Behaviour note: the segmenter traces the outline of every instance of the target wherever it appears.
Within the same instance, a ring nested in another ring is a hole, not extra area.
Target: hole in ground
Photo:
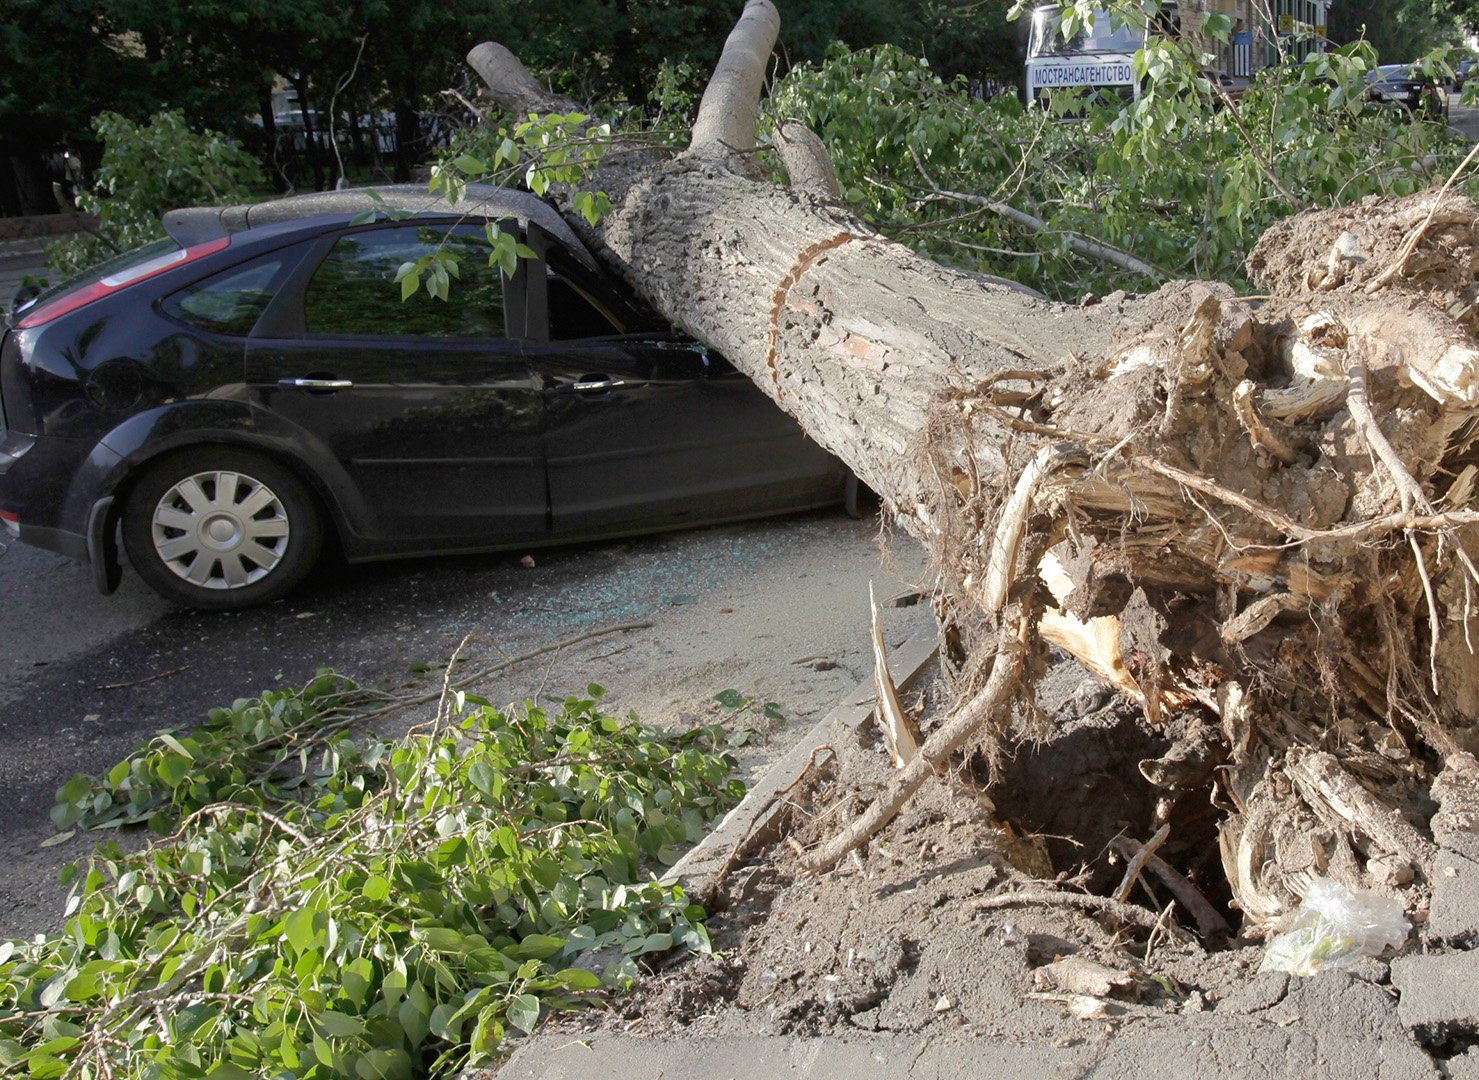
[[[1479,1047],[1479,1030],[1470,1025],[1452,1024],[1424,1025],[1414,1028],[1414,1036],[1424,1051],[1439,1061],[1451,1060]]]
[[[1139,772],[1140,761],[1162,757],[1173,744],[1166,731],[1151,726],[1133,703],[1121,701],[1085,715],[1075,715],[1070,705],[1063,709],[1047,742],[1019,739],[1006,743],[998,781],[987,789],[1001,816],[1019,830],[1044,837],[1055,870],[1081,877],[1088,890],[1107,895],[1117,887],[1125,871],[1125,859],[1111,856],[1110,842],[1120,834],[1142,843],[1154,833],[1156,806],[1163,797],[1174,800],[1169,811],[1170,835],[1155,854],[1192,881],[1235,928],[1241,920],[1230,908],[1231,892],[1221,863],[1217,827],[1222,815],[1211,803],[1210,781],[1172,790],[1153,785]],[[1129,899],[1163,909],[1173,898],[1153,874],[1142,874]],[[983,761],[971,762],[978,779],[984,784],[987,776]],[[1183,911],[1181,922],[1191,927]]]

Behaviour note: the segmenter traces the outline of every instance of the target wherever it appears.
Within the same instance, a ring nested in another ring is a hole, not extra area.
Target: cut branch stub
[[[564,113],[579,111],[577,102],[556,94],[534,77],[520,61],[504,46],[495,42],[484,42],[470,50],[465,59],[484,82],[497,102],[519,116],[535,113],[559,112]]]
[[[793,121],[786,121],[777,126],[775,137],[775,147],[786,169],[790,185],[794,189],[823,198],[841,200],[840,186],[831,160],[819,136],[804,125]]]

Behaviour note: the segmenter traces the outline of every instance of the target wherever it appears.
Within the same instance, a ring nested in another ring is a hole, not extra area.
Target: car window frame
[[[459,225],[481,228],[490,223],[507,232],[511,222],[474,217],[455,217],[439,215],[416,215],[400,220],[385,220],[362,225],[335,225],[327,228],[310,242],[309,249],[292,274],[282,285],[250,336],[254,338],[278,340],[407,343],[425,342],[441,345],[515,342],[521,338],[524,327],[524,286],[522,269],[511,277],[499,269],[503,293],[504,333],[497,335],[435,336],[420,334],[313,334],[307,330],[304,303],[307,289],[317,271],[342,237],[394,228],[425,227],[450,229]],[[395,291],[387,290],[391,302],[401,302]]]

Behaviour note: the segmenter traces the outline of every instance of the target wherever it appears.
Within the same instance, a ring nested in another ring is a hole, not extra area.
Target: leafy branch
[[[141,808],[109,821],[133,820],[148,807],[152,825],[174,831],[141,852],[126,853],[111,844],[69,873],[73,888],[61,934],[0,945],[0,1065],[38,1077],[408,1077],[492,1061],[509,1027],[529,1031],[544,1012],[582,1007],[637,976],[641,957],[679,947],[709,951],[702,911],[688,903],[680,887],[652,879],[646,866],[671,862],[743,793],[717,727],[673,735],[601,711],[599,687],[551,712],[532,706],[503,712],[448,684],[436,723],[395,743],[335,737],[292,788],[249,776],[253,746],[272,739],[275,724],[331,711],[357,692],[338,676],[323,675],[302,692],[283,691],[235,704],[204,733],[161,739],[88,785],[113,804]],[[76,781],[59,795],[63,821],[76,813],[82,800]],[[232,744],[240,752],[240,775],[220,773]],[[580,958],[608,950],[611,958],[598,973]]]

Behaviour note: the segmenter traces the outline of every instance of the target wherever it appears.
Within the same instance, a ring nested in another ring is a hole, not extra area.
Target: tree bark
[[[1220,726],[1226,761],[1214,775],[1228,811],[1221,838],[1229,880],[1249,922],[1272,920],[1298,900],[1294,872],[1322,862],[1318,849],[1348,844],[1371,862],[1395,854],[1424,870],[1430,850],[1388,851],[1408,838],[1391,808],[1420,802],[1443,754],[1477,734],[1479,667],[1468,647],[1468,598],[1479,579],[1462,555],[1479,471],[1475,274],[1463,253],[1479,247],[1475,207],[1440,195],[1301,215],[1269,232],[1249,262],[1274,298],[1256,310],[1220,283],[1175,282],[1138,299],[1117,294],[1089,306],[1059,305],[930,261],[882,237],[835,200],[804,136],[781,139],[799,184],[781,188],[758,177],[754,117],[779,18],[768,0],[749,0],[704,96],[688,152],[666,162],[617,156],[584,185],[610,194],[614,211],[593,230],[569,215],[600,258],[675,324],[721,352],[881,496],[890,516],[924,543],[939,570],[940,603],[971,655],[957,688],[962,704],[864,820],[813,858],[819,868],[867,839],[973,730],[999,731],[1009,688],[1032,675],[1037,615],[1053,619],[1062,640],[1103,640],[1106,623],[1078,636],[1063,625],[1120,619],[1125,627],[1115,683],[1130,680],[1152,723],[1187,709]],[[518,113],[560,108],[507,52],[482,45],[470,57],[498,100]],[[1323,792],[1363,790],[1392,813],[1352,815],[1288,772],[1320,749]],[[1367,289],[1426,218],[1432,217],[1406,271],[1370,295]],[[1073,586],[1049,595],[1037,573],[1049,549]]]

